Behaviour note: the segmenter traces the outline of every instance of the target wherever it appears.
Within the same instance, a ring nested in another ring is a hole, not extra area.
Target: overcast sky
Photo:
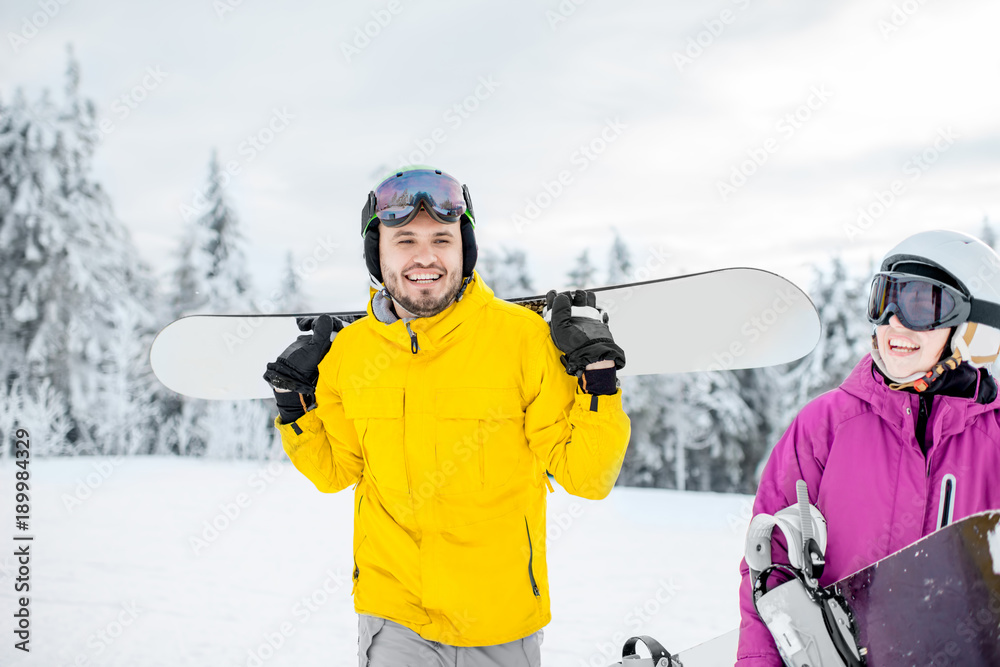
[[[476,209],[480,247],[523,247],[539,292],[562,284],[572,259],[587,247],[602,263],[616,227],[629,243],[638,263],[664,275],[738,265],[773,269],[808,287],[809,266],[837,253],[861,268],[911,232],[943,226],[978,234],[985,216],[1000,223],[1000,51],[996,40],[1000,3],[989,0],[851,0],[836,2],[582,0],[461,3],[454,0],[375,0],[347,3],[181,0],[154,4],[106,0],[6,0],[0,10],[5,42],[0,47],[0,91],[6,99],[18,85],[34,96],[44,85],[60,91],[69,42],[82,66],[82,92],[95,102],[107,132],[98,151],[96,172],[145,259],[161,275],[170,269],[186,207],[195,207],[212,149],[235,171],[227,190],[243,225],[257,286],[265,293],[276,285],[286,250],[308,263],[307,292],[317,308],[358,308],[365,299],[366,275],[360,253],[359,218],[367,193],[383,174],[403,162],[431,163],[468,183]]]

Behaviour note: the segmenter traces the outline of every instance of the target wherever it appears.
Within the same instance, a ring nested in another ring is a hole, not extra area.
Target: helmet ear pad
[[[371,276],[380,284],[384,282],[381,270],[379,249],[380,235],[380,224],[376,223],[369,225],[363,241],[364,247],[364,254],[368,271]]]
[[[478,247],[475,236],[473,224],[466,215],[463,215],[460,222],[460,230],[463,247],[463,265],[462,272],[463,278],[470,279],[478,259]]]
[[[469,279],[472,275],[478,258],[478,248],[472,222],[467,216],[463,215],[460,221],[460,233],[462,242],[463,256],[462,276]],[[379,250],[380,224],[371,224],[368,229],[364,238],[364,253],[368,272],[379,283],[384,283],[381,267]]]

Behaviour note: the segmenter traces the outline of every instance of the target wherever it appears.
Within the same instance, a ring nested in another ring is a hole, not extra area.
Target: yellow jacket
[[[629,421],[622,409],[621,394],[597,397],[582,393],[561,364],[547,325],[536,313],[500,300],[476,275],[462,300],[436,316],[383,324],[370,315],[341,330],[321,365],[315,408],[288,426],[277,419],[285,450],[295,466],[323,492],[337,492],[355,483],[354,590],[356,611],[400,622],[428,640],[459,646],[493,645],[522,638],[545,626],[551,618],[546,563],[546,469],[570,493],[595,500],[607,496],[617,479],[629,437]]]

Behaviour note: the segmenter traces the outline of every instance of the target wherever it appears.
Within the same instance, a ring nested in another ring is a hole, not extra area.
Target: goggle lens
[[[407,223],[414,217],[421,204],[437,221],[445,223],[457,222],[467,208],[462,186],[459,182],[450,176],[439,171],[429,170],[414,170],[399,173],[380,184],[375,191],[376,207],[374,213],[384,225],[391,227]]]
[[[944,326],[958,313],[958,302],[952,293],[952,289],[939,283],[918,277],[877,274],[873,281],[869,300],[868,319],[874,323],[885,324],[888,320],[888,310],[897,315],[903,325],[914,331],[930,330]]]

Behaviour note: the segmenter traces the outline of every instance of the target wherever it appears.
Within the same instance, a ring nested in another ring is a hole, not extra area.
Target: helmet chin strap
[[[472,276],[464,277],[460,288],[457,293],[455,298],[455,302],[461,301],[468,286],[471,281]]]

